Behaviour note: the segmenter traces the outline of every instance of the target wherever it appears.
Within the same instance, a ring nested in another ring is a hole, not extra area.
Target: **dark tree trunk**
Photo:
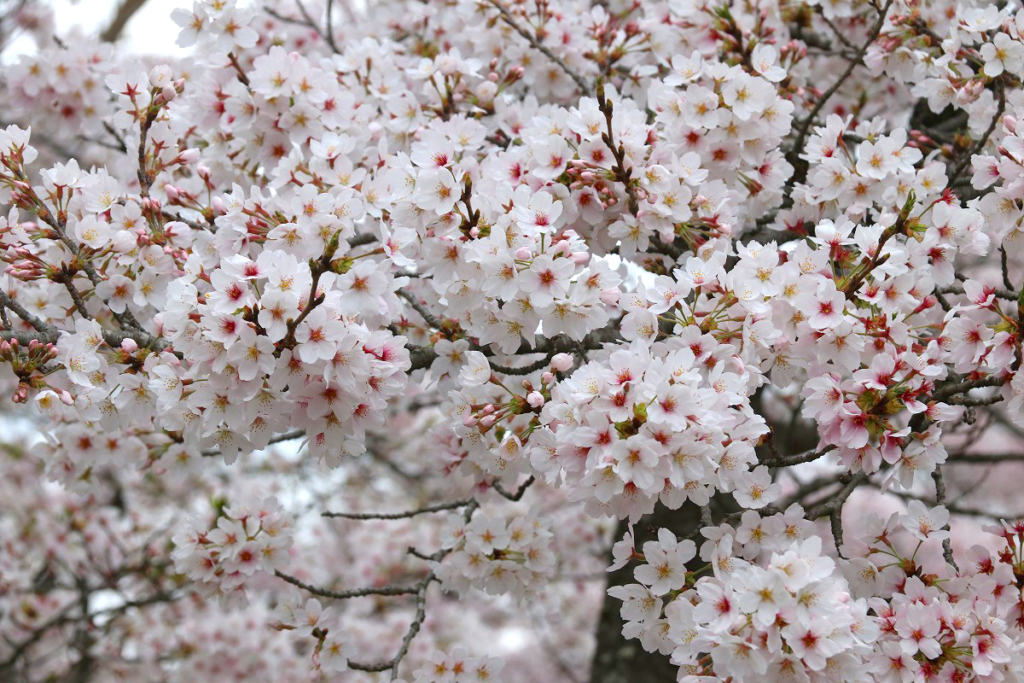
[[[619,613],[621,601],[606,596],[604,602],[597,629],[597,643],[592,665],[590,683],[675,683],[677,669],[664,654],[645,652],[638,640],[626,640],[622,635],[622,620]],[[634,527],[635,546],[639,552],[644,542],[656,539],[658,528],[668,528],[679,538],[687,536],[700,526],[700,511],[698,507],[688,503],[678,510],[672,511],[659,504],[652,514],[641,519]],[[634,583],[633,574],[635,562],[609,574],[608,587]],[[622,538],[628,528],[627,522],[620,522],[615,540]]]

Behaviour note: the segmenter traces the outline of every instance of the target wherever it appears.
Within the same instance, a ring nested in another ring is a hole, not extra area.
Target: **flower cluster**
[[[293,521],[281,509],[276,497],[263,498],[257,505],[242,504],[224,507],[211,528],[196,521],[174,536],[175,549],[172,554],[176,569],[190,579],[205,592],[228,601],[245,602],[244,583],[257,572],[273,573],[275,569],[284,566],[292,540],[289,533]]]
[[[461,648],[456,648],[448,653],[437,651],[428,657],[423,668],[414,672],[412,683],[501,683],[503,679],[501,675],[505,662],[501,658],[491,656],[471,657]]]
[[[508,522],[498,516],[476,515],[467,523],[462,515],[452,515],[442,535],[442,558],[431,562],[431,566],[445,589],[463,593],[471,587],[495,595],[509,594],[521,600],[537,588],[542,578],[553,574],[555,557],[551,550],[550,521],[531,513]]]
[[[955,572],[942,555],[941,543],[949,534],[943,530],[950,515],[945,507],[928,508],[918,501],[912,501],[905,516],[894,514],[885,520],[872,514],[864,535],[843,547],[853,558],[844,563],[843,572],[849,577],[854,594],[868,598],[879,634],[875,651],[866,666],[878,677],[896,676],[896,680],[924,679],[997,681],[1012,680],[1024,664],[1024,653],[1011,635],[1020,612],[1021,598],[1015,582],[1013,540],[1008,541],[1008,553],[995,554],[980,545],[970,548],[968,565]],[[987,529],[1008,539],[1018,538],[1011,526]]]
[[[337,618],[331,607],[324,607],[320,600],[313,598],[305,599],[295,590],[279,603],[272,617],[271,626],[278,630],[296,631],[299,635],[315,637],[317,644],[312,657],[314,670],[325,673],[339,673],[348,669],[348,660],[353,651],[352,645],[339,639],[339,629],[336,624]]]
[[[802,509],[763,518],[748,510],[739,529],[726,525],[703,531],[708,537],[700,552],[703,568],[690,570],[686,566],[697,554],[692,540],[679,541],[663,529],[656,540],[643,544],[642,563],[633,570],[638,583],[609,589],[610,596],[623,600],[622,613],[626,636],[639,638],[648,651],[660,650],[680,666],[680,680],[694,681],[713,674],[739,681],[754,681],[766,676],[772,681],[808,680],[827,670],[850,679],[862,664],[879,633],[864,599],[851,599],[845,579],[836,575],[834,561],[822,553],[821,539],[801,528]],[[714,576],[700,576],[710,569]],[[629,537],[621,543],[632,545]]]

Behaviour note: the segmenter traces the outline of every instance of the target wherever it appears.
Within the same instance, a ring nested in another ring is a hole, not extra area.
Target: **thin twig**
[[[501,486],[500,482],[495,482],[492,488],[506,499],[515,502],[521,500],[526,490],[535,482],[535,478],[532,474],[518,489],[514,494],[508,492]]]
[[[292,431],[277,435],[271,438],[267,446],[301,438],[306,436],[305,430],[294,430]],[[204,451],[200,454],[204,457],[216,457],[222,454],[220,450],[213,449]]]
[[[997,84],[995,88],[998,100],[997,110],[991,121],[989,126],[984,134],[971,149],[966,151],[963,158],[956,167],[949,179],[947,183],[950,186],[955,185],[957,181],[971,162],[973,156],[979,154],[987,143],[989,139],[1003,115],[1006,105],[1006,98],[1003,86]]]
[[[941,465],[936,464],[935,469],[932,474],[932,478],[935,484],[936,498],[937,505],[945,506],[946,500],[946,488],[941,469]],[[958,568],[954,560],[950,539],[948,535],[942,540],[944,558],[948,564],[958,571]],[[948,532],[950,528],[948,522],[942,529]]]
[[[815,448],[802,453],[786,456],[779,456],[763,460],[759,463],[769,467],[785,467],[814,461],[836,449],[836,445],[829,445],[819,451]]]
[[[497,0],[487,0],[487,2],[498,10],[506,24],[518,33],[533,47],[544,54],[574,80],[584,95],[590,96],[592,92],[591,87],[581,75],[577,73],[547,47],[540,43],[536,36],[532,35],[519,25],[511,13]]]
[[[398,513],[358,513],[326,512],[322,513],[322,517],[358,520],[393,520],[404,519],[435,512],[457,509],[469,505],[473,500],[461,500],[428,506],[414,510]]]
[[[421,303],[413,294],[401,288],[395,292],[407,301],[414,310],[433,328],[439,330],[443,329],[441,321],[432,314],[426,306]]]
[[[275,569],[275,576],[314,595],[340,600],[371,596],[396,596],[417,594],[421,588],[419,584],[411,586],[394,586],[372,587],[342,591],[334,591],[307,584],[294,577]]]
[[[1000,245],[1002,279],[1006,290],[1013,290],[1014,288],[1009,276],[1008,259],[1008,255],[1004,245]]]

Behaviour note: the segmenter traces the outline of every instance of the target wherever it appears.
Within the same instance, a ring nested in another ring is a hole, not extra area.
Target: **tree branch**
[[[275,576],[314,595],[340,600],[371,596],[396,596],[416,594],[420,591],[421,586],[417,584],[412,586],[386,586],[375,588],[370,587],[345,591],[334,591],[317,587],[303,582],[296,578],[275,569]]]
[[[322,513],[322,517],[333,518],[339,518],[357,520],[393,520],[404,519],[435,512],[457,509],[469,505],[473,499],[437,504],[399,513],[356,513],[326,512]]]
[[[119,38],[125,27],[130,20],[142,7],[146,2],[146,0],[123,0],[118,7],[113,19],[107,28],[100,35],[101,40],[105,42],[114,42]]]
[[[511,13],[497,0],[487,0],[488,3],[499,11],[504,22],[520,35],[534,48],[542,53],[558,66],[575,82],[585,96],[590,96],[592,92],[591,87],[584,78],[570,67],[552,51],[541,43],[536,36],[532,35],[519,25]]]

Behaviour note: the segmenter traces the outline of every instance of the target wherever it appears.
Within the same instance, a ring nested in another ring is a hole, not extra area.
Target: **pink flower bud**
[[[551,367],[560,372],[564,372],[568,370],[572,367],[574,361],[572,355],[565,353],[559,353],[551,358]]]
[[[168,102],[172,101],[177,95],[176,91],[172,85],[168,84],[163,87],[161,93],[165,100]]]
[[[568,253],[570,249],[569,241],[565,240],[561,240],[554,244],[552,249],[548,252],[553,256],[555,256]]]
[[[550,372],[546,372],[542,374],[542,382],[547,385],[549,385],[553,383],[555,379],[554,374]]]
[[[205,180],[208,180],[210,177],[212,172],[210,168],[204,164],[199,163],[196,170],[198,175]]]
[[[497,419],[495,415],[491,414],[492,415],[487,415],[480,420],[480,425],[485,428],[489,428],[495,423]]]
[[[463,425],[467,427],[471,427],[475,425],[477,421],[476,416],[468,412],[463,418]]]
[[[62,403],[69,406],[74,406],[74,399],[69,392],[65,390],[61,390],[58,395]]]
[[[192,164],[198,161],[200,157],[200,151],[196,148],[190,148],[180,152],[178,156],[182,164]]]
[[[164,184],[164,190],[169,202],[173,203],[177,202],[180,197],[180,193],[176,187],[170,184]]]
[[[576,252],[569,254],[569,258],[575,263],[579,265],[583,265],[589,262],[590,258],[590,254],[584,250],[580,252]]]
[[[214,197],[211,203],[213,209],[218,215],[222,215],[227,213],[227,208],[223,201],[220,197]]]
[[[485,415],[489,415],[493,413],[495,409],[493,404],[486,404],[481,411]]]
[[[129,354],[135,353],[138,349],[138,345],[134,339],[126,338],[122,341],[120,346],[123,351]]]
[[[534,408],[539,408],[543,406],[545,402],[544,398],[538,391],[532,391],[527,396],[527,401],[530,406]]]
[[[601,291],[600,296],[600,300],[604,303],[611,306],[617,305],[621,295],[619,288],[608,288]]]
[[[1014,116],[1008,114],[1003,117],[1003,124],[1007,131],[1013,134],[1016,134],[1016,126],[1017,122]]]
[[[475,238],[479,237],[480,232],[478,227],[475,226],[471,228],[469,233],[470,237]]]
[[[518,260],[530,260],[533,256],[532,250],[527,247],[520,247],[515,253],[515,258]]]

